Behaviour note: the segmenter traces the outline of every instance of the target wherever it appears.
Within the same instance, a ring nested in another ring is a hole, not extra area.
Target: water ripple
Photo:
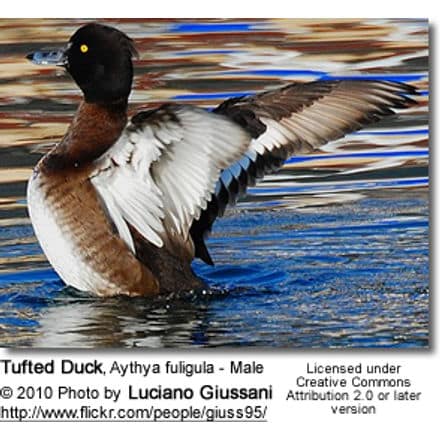
[[[203,20],[105,20],[132,35],[139,50],[132,107],[179,100],[212,108],[225,99],[259,92],[297,81],[359,79],[405,81],[419,88],[416,106],[325,146],[315,154],[291,157],[279,173],[268,177],[216,223],[208,247],[216,264],[213,268],[196,261],[193,268],[210,286],[209,290],[171,295],[154,299],[100,298],[65,287],[45,260],[33,234],[26,211],[25,182],[34,164],[63,134],[80,97],[70,78],[49,67],[37,69],[24,59],[25,54],[43,45],[64,43],[83,20],[0,19],[0,50],[2,54],[0,89],[0,345],[11,347],[227,347],[231,346],[294,347],[426,347],[429,343],[429,144],[428,24],[426,20]]]

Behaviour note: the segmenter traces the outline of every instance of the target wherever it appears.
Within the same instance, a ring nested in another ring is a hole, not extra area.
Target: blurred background
[[[250,345],[284,347],[426,347],[429,343],[429,260],[428,101],[429,95],[428,22],[424,20],[287,20],[140,20],[98,20],[119,28],[134,39],[140,56],[135,63],[134,91],[131,96],[130,113],[174,100],[211,108],[230,97],[256,93],[293,82],[347,78],[384,79],[412,84],[420,90],[417,105],[324,147],[314,155],[291,157],[280,172],[265,179],[216,223],[208,246],[216,264],[213,268],[196,261],[194,268],[213,288],[203,295],[187,295],[154,301],[118,299],[103,300],[64,287],[47,262],[33,234],[26,208],[26,182],[34,165],[63,135],[81,97],[72,79],[60,69],[30,64],[24,57],[31,50],[63,46],[75,30],[89,20],[68,19],[0,20],[0,346],[73,347],[108,347],[133,346],[166,347]]]

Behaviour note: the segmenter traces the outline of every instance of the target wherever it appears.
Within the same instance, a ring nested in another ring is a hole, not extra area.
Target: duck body
[[[102,296],[126,295],[143,296],[203,288],[204,284],[192,271],[191,262],[197,257],[212,265],[212,261],[204,241],[215,220],[249,186],[266,173],[274,171],[292,154],[308,152],[393,112],[392,108],[406,107],[413,101],[405,95],[415,93],[412,87],[402,84],[374,81],[321,81],[305,84],[294,84],[254,96],[228,100],[212,112],[190,106],[169,104],[153,110],[140,112],[127,123],[127,105],[133,74],[131,59],[135,51],[131,40],[119,30],[94,23],[84,26],[73,35],[63,55],[63,64],[83,91],[84,97],[63,139],[35,167],[27,191],[29,214],[38,240],[49,261],[66,284]]]
[[[126,104],[106,106],[82,102],[64,139],[39,161],[28,184],[27,195],[29,214],[38,240],[50,263],[65,283],[80,290],[93,292],[100,296],[126,295],[131,296],[147,295],[202,288],[205,284],[192,272],[189,258],[184,258],[169,241],[166,246],[162,242],[160,248],[153,245],[132,227],[128,231],[131,237],[129,245],[122,239],[102,198],[103,187],[97,188],[99,171],[108,167],[107,162],[115,166],[119,149],[118,142],[128,142],[127,134],[121,135],[126,127]],[[132,132],[136,137],[136,129],[131,127]],[[94,149],[85,148],[92,144]]]
[[[42,165],[34,171],[28,186],[28,196],[29,212],[35,233],[44,252],[52,266],[64,282],[80,290],[94,292],[98,295],[109,296],[117,294],[138,295],[158,292],[158,283],[156,277],[131,254],[121,239],[112,232],[112,228],[100,204],[93,186],[79,174],[71,176],[47,174]]]
[[[159,287],[156,277],[130,252],[121,238],[115,233],[96,191],[90,179],[94,159],[84,147],[90,143],[96,146],[97,156],[105,152],[118,138],[125,122],[125,114],[123,109],[111,109],[83,102],[79,108],[66,137],[47,155],[42,158],[35,168],[28,185],[27,197],[30,217],[38,240],[49,261],[65,283],[83,291],[90,291],[102,296],[123,293],[131,295],[157,292]]]

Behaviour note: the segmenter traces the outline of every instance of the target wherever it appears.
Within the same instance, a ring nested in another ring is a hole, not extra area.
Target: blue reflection
[[[230,32],[242,32],[255,31],[256,27],[256,24],[250,23],[220,23],[177,23],[172,25],[168,30],[169,32],[176,33],[207,33]]]
[[[304,156],[291,156],[285,163],[287,164],[319,160],[338,159],[351,159],[391,157],[399,158],[418,157],[429,157],[429,150],[421,148],[414,150],[392,151],[375,151],[346,153],[330,154],[315,154]],[[377,134],[377,132],[372,132],[369,134]]]

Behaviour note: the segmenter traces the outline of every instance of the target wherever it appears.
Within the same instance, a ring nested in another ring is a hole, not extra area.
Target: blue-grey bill
[[[26,56],[31,62],[37,65],[51,65],[64,66],[66,62],[65,49],[57,49],[55,50],[42,50],[31,53]]]

